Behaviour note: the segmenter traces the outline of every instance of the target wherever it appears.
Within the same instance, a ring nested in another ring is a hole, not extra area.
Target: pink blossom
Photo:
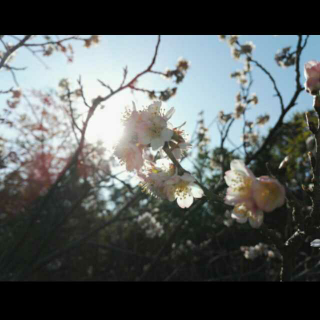
[[[145,145],[149,145],[150,144],[153,150],[157,150],[165,145],[163,143],[170,141],[173,135],[173,131],[170,124],[168,121],[174,113],[174,108],[171,108],[165,115],[161,107],[161,101],[157,101],[149,106],[148,108],[140,112],[140,120],[136,126],[136,130],[138,138],[138,142]]]
[[[129,172],[135,170],[133,169],[140,170],[144,163],[144,160],[142,156],[142,150],[143,150],[142,146],[138,146],[132,143],[124,141],[121,142],[117,146],[114,153],[116,156],[126,164],[126,168]]]
[[[282,206],[285,201],[285,190],[283,186],[275,179],[271,178],[267,176],[263,176],[258,178],[259,182],[256,186],[253,191],[253,196],[258,207],[262,210],[266,212],[270,212],[277,208]]]
[[[233,160],[230,165],[231,169],[225,173],[225,181],[229,187],[225,199],[225,203],[231,205],[235,206],[231,217],[235,219],[240,223],[244,223],[249,219],[250,225],[254,228],[259,228],[263,222],[264,212],[270,212],[284,204],[285,200],[285,189],[277,180],[266,176],[256,178],[249,168],[247,168],[242,160]]]
[[[146,145],[151,144],[152,150],[156,150],[163,146],[165,142],[170,141],[173,134],[173,131],[167,128],[167,124],[166,120],[162,117],[158,115],[143,114],[143,119],[141,123],[137,128],[138,138],[138,142]]]
[[[177,160],[181,160],[182,156],[193,146],[190,143],[186,142],[181,142],[183,143],[178,143],[172,151],[173,154]]]
[[[239,204],[237,205],[236,205],[231,215],[231,217],[237,221],[239,223],[246,223],[248,219],[250,224],[252,228],[258,228],[262,225],[264,217],[264,214],[262,210],[258,210],[257,208],[251,210],[247,208],[245,204]]]
[[[165,190],[165,183],[170,177],[174,175],[174,166],[168,160],[164,159],[160,159],[155,162],[149,161],[146,160],[143,168],[138,172],[138,176],[141,180],[141,184],[143,191],[144,191],[156,197],[159,197],[164,199],[167,198]]]
[[[312,61],[307,62],[304,67],[304,74],[306,79],[305,86],[306,91],[313,95],[317,95],[320,89],[320,62],[314,60],[310,60]]]
[[[255,207],[252,191],[257,183],[257,179],[249,168],[247,168],[242,160],[232,160],[230,165],[231,169],[225,173],[225,179],[226,183],[229,187],[225,198],[225,203],[231,205],[235,205],[245,203],[247,208],[251,208]]]

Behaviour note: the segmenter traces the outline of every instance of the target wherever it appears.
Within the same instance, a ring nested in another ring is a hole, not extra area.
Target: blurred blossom
[[[320,62],[314,60],[310,60],[312,61],[307,62],[304,67],[304,74],[306,79],[305,86],[305,90],[309,93],[313,95],[317,95],[319,94],[320,86]]]
[[[320,239],[315,239],[317,240],[313,240],[310,244],[310,246],[315,247],[320,247]]]
[[[238,40],[238,37],[240,36],[236,35],[230,35],[230,36],[227,41],[229,42],[227,43],[231,46],[234,46]]]
[[[162,225],[148,212],[147,212],[137,218],[137,221],[139,225],[145,232],[147,237],[150,238],[161,237],[164,233],[164,231]]]
[[[263,176],[258,179],[259,183],[255,187],[253,191],[253,196],[258,207],[262,210],[266,212],[270,212],[277,208],[282,206],[285,202],[285,190],[283,186],[275,179],[271,178],[267,176]]]
[[[69,88],[70,87],[70,83],[68,79],[66,78],[62,78],[64,79],[61,79],[58,85],[60,88],[65,89]]]
[[[305,144],[306,142],[306,147],[308,151],[312,152],[315,157],[316,153],[316,144],[315,139],[313,135],[312,135],[307,138]]]
[[[275,60],[278,65],[283,68],[286,68],[295,64],[295,57],[294,53],[290,53],[290,51],[291,47],[286,47],[281,50],[278,51],[275,56]]]
[[[258,98],[256,94],[254,92],[251,97],[250,102],[251,102],[255,105],[259,104],[258,103]]]
[[[228,122],[231,119],[232,115],[230,114],[224,114],[224,111],[221,110],[218,115],[218,120],[219,118],[220,123],[224,124]]]
[[[242,114],[244,114],[246,107],[245,105],[241,103],[237,103],[235,109],[235,111],[233,115],[235,119],[239,119],[240,118]]]
[[[226,39],[226,35],[218,35],[219,40],[221,41],[225,41]]]
[[[251,54],[252,52],[255,48],[255,46],[252,41],[248,42],[247,42],[243,45],[241,45],[241,53],[247,54]]]
[[[233,225],[234,221],[231,216],[232,214],[233,213],[229,211],[229,210],[227,210],[224,215],[225,219],[223,221],[224,225],[228,226],[226,227],[231,227]]]
[[[257,125],[262,126],[269,121],[270,117],[269,115],[263,115],[265,116],[261,116],[257,117],[256,123]]]
[[[181,57],[178,60],[178,62],[176,66],[179,70],[183,72],[189,69],[191,64],[191,62]]]
[[[259,137],[257,133],[245,133],[242,137],[242,138],[244,142],[248,142],[251,145],[256,145],[258,143]]]
[[[236,71],[231,74],[230,75],[231,78],[236,78],[240,77],[242,73],[240,72],[242,71],[237,71],[239,70]]]
[[[255,124],[251,121],[246,121],[245,124],[248,128],[252,129],[254,125]]]
[[[279,169],[284,169],[288,164],[290,157],[288,156],[287,155],[281,163],[280,162]]]
[[[237,78],[237,82],[240,84],[245,85],[248,81],[246,77],[245,73],[243,73],[240,75],[241,76]]]
[[[240,249],[243,253],[244,251],[244,257],[249,260],[253,260],[259,257],[264,256],[268,258],[266,259],[272,259],[277,257],[280,258],[280,254],[276,251],[270,249],[268,245],[261,243],[258,244],[254,246],[241,246]]]
[[[239,59],[241,55],[241,51],[234,47],[231,47],[231,54],[233,58],[237,60]]]

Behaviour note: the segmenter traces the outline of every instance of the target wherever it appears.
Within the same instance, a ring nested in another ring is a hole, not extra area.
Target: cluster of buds
[[[238,60],[241,56],[242,55],[251,55],[252,51],[256,48],[252,41],[246,42],[245,44],[241,44],[238,42],[239,36],[240,35],[229,35],[231,36],[223,35],[218,35],[220,41],[222,41],[226,40],[231,49],[231,54],[234,59]]]
[[[290,53],[290,51],[291,47],[286,47],[281,50],[277,52],[275,56],[275,60],[278,65],[283,68],[286,68],[290,66],[294,65],[296,60],[295,53]]]
[[[146,235],[148,238],[152,238],[161,237],[164,233],[164,231],[162,225],[149,213],[147,212],[137,218],[137,221],[140,227],[145,231]]]
[[[80,88],[74,89],[74,85],[66,78],[62,78],[59,82],[58,86],[59,88],[59,93],[58,91],[59,96],[62,101],[74,101],[83,95],[82,89]]]
[[[84,46],[87,48],[92,47],[90,46],[95,45],[99,43],[100,42],[100,38],[99,35],[93,35],[89,38],[84,40]]]
[[[20,88],[18,88],[14,90],[11,90],[12,95],[11,99],[9,99],[7,100],[7,104],[11,109],[15,109],[20,102],[22,96],[22,92]]]
[[[172,70],[167,68],[163,74],[161,75],[166,79],[170,79],[174,77],[176,79],[174,80],[177,84],[182,82],[189,68],[190,68],[191,62],[181,57],[180,57],[176,65],[176,69]]]
[[[251,42],[247,42],[243,45],[239,45],[239,48],[234,47],[236,46],[231,46],[231,54],[234,59],[237,60],[242,56],[240,55],[251,55],[252,51],[255,49],[255,45],[250,41]]]
[[[194,198],[200,198],[204,195],[202,189],[195,184],[195,179],[186,171],[182,172],[178,170],[177,165],[178,162],[191,146],[186,140],[186,136],[184,132],[181,128],[182,126],[174,128],[169,122],[175,110],[172,107],[167,113],[161,106],[161,101],[157,101],[149,106],[138,111],[134,105],[132,110],[127,109],[123,118],[124,130],[124,134],[115,147],[114,153],[126,167],[127,171],[136,171],[144,191],[153,195],[159,197],[173,201],[177,200],[178,205],[182,208],[187,208],[191,206]],[[161,158],[154,162],[148,159],[149,155],[150,149],[154,152],[158,151]]]
[[[253,260],[260,256],[265,256],[269,259],[272,259],[276,257],[280,257],[280,255],[278,252],[271,250],[268,246],[268,245],[261,243],[258,244],[254,246],[241,246],[240,249],[243,253],[244,251],[244,256],[246,259]]]
[[[235,206],[233,210],[232,217],[240,223],[245,223],[248,219],[250,224],[253,228],[259,228],[263,222],[264,212],[270,212],[277,208],[282,206],[285,202],[285,189],[277,180],[266,176],[256,178],[250,169],[246,167],[242,160],[233,160],[230,165],[231,169],[225,173],[225,180],[228,187],[225,199],[226,204]]]

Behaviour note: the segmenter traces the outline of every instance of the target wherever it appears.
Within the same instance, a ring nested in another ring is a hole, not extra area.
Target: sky
[[[191,61],[191,67],[182,83],[178,87],[178,93],[166,103],[168,108],[175,107],[176,111],[170,122],[176,127],[186,121],[185,129],[187,133],[192,134],[200,111],[204,111],[206,125],[215,119],[220,109],[229,114],[235,110],[235,97],[239,90],[236,80],[230,78],[230,74],[238,69],[242,69],[243,64],[231,58],[230,49],[226,42],[220,42],[217,35],[163,35],[154,69],[161,72],[167,68],[174,69],[179,56]],[[44,90],[57,89],[59,81],[63,78],[68,78],[74,85],[80,75],[84,86],[84,93],[89,100],[99,95],[107,95],[107,90],[98,83],[97,78],[108,84],[113,88],[117,88],[122,80],[123,68],[128,67],[128,80],[143,70],[150,64],[157,40],[157,35],[103,35],[99,44],[89,49],[84,47],[82,43],[75,43],[74,47],[75,55],[73,63],[67,63],[64,55],[57,53],[44,59],[49,68],[45,68],[31,53],[24,49],[18,52],[11,66],[28,68],[24,71],[17,72],[17,77],[22,90],[40,89]],[[259,61],[274,77],[283,96],[286,106],[295,90],[295,75],[293,67],[284,69],[279,67],[274,60],[275,53],[283,47],[296,46],[298,36],[288,35],[271,36],[261,35],[241,35],[239,39],[241,43],[251,40],[257,46],[253,52],[254,59]],[[107,147],[111,146],[120,135],[121,130],[120,123],[121,112],[134,101],[138,108],[151,103],[145,94],[139,92],[133,93],[128,89],[106,101],[104,110],[98,110],[89,126],[87,138],[92,141],[99,139],[104,141]],[[268,124],[259,130],[263,134],[275,123],[280,113],[280,107],[271,82],[263,72],[255,67],[253,71],[254,81],[251,92],[256,92],[260,102],[248,113],[247,120],[254,121],[257,116],[268,113],[271,118]],[[301,80],[304,84],[303,64],[310,60],[320,60],[320,45],[319,36],[311,36],[307,46],[301,57]],[[171,81],[154,74],[149,74],[142,77],[138,84],[142,88],[161,90],[176,85]],[[312,106],[312,96],[302,92],[298,100],[298,104],[284,119],[289,119],[293,112],[309,110]],[[241,143],[242,121],[237,121],[230,132],[230,137],[236,145]],[[3,71],[0,74],[0,90],[5,90],[14,85],[9,72]],[[212,145],[218,144],[220,140],[215,123],[209,133]],[[0,105],[5,106],[5,98],[0,96]]]

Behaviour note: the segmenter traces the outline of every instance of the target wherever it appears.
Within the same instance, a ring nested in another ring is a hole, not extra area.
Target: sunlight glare
[[[99,108],[96,113],[91,120],[88,128],[87,137],[88,141],[93,142],[93,143],[99,140],[101,140],[108,151],[112,151],[113,147],[121,137],[123,132],[123,127],[121,121],[122,114],[128,104],[128,100],[120,96],[113,99],[107,103],[104,103],[105,106],[103,110]]]

